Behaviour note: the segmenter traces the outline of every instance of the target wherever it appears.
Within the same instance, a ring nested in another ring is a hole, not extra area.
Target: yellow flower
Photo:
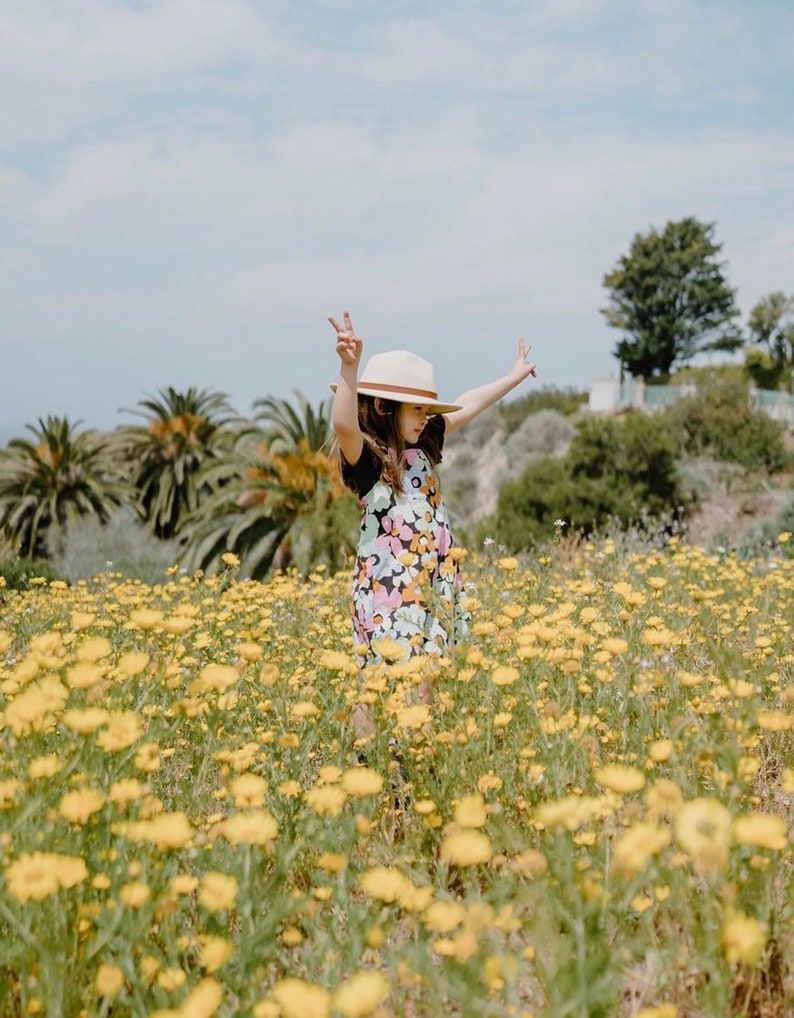
[[[60,717],[61,723],[75,733],[82,735],[88,735],[97,730],[105,724],[109,716],[108,711],[101,708],[71,709],[66,711]]]
[[[654,822],[637,822],[616,840],[613,857],[615,866],[618,870],[631,874],[635,874],[641,871],[652,856],[657,854],[672,841],[670,829],[658,827]]]
[[[599,646],[611,656],[615,656],[626,653],[629,649],[629,642],[623,638],[615,637],[610,637],[603,640]]]
[[[360,880],[361,886],[365,893],[386,903],[391,903],[397,900],[404,889],[407,881],[403,874],[394,867],[374,867],[364,872]]]
[[[150,659],[149,654],[142,652],[128,652],[121,655],[116,665],[117,669],[121,675],[127,678],[132,678],[142,673],[148,665]]]
[[[137,779],[131,778],[115,782],[111,785],[108,795],[112,802],[119,803],[123,803],[140,800],[147,791],[147,787]]]
[[[199,982],[188,994],[181,1004],[177,1013],[180,1018],[211,1018],[215,1013],[223,1000],[223,990],[220,984],[214,979],[207,977]]]
[[[619,794],[625,794],[637,791],[643,788],[645,784],[645,775],[639,770],[632,767],[616,764],[603,766],[595,771],[595,780],[604,787]]]
[[[548,862],[541,852],[533,849],[528,849],[516,855],[512,861],[511,868],[517,875],[528,878],[532,878],[543,875],[548,869]]]
[[[232,955],[234,948],[232,942],[225,938],[214,935],[200,935],[198,939],[200,948],[199,956],[201,965],[207,972],[212,973],[221,968]]]
[[[457,866],[466,867],[488,862],[493,854],[492,844],[488,836],[479,830],[464,830],[448,834],[442,841],[439,853],[441,859]]]
[[[760,728],[769,731],[787,731],[794,728],[794,716],[778,710],[770,710],[768,711],[759,711],[757,721]]]
[[[492,682],[497,686],[504,686],[511,685],[517,681],[520,677],[520,673],[518,669],[512,666],[506,665],[501,665],[494,668],[491,672],[490,677]]]
[[[731,964],[740,964],[755,965],[760,959],[764,951],[766,940],[766,933],[764,928],[757,920],[742,913],[737,912],[729,916],[723,926],[721,942],[727,961]]]
[[[673,742],[669,739],[653,741],[649,748],[649,759],[655,763],[666,762],[673,752]]]
[[[402,708],[397,714],[397,722],[399,727],[407,729],[419,728],[430,721],[431,715],[431,711],[429,705],[420,704]]]
[[[105,797],[101,792],[91,789],[81,789],[66,793],[61,799],[58,808],[59,813],[66,819],[74,823],[85,824],[91,815],[101,809],[105,801]]]
[[[106,666],[91,662],[86,661],[77,663],[66,670],[66,680],[71,689],[89,689],[98,684],[104,677],[107,671]]]
[[[337,874],[343,871],[346,867],[348,863],[348,859],[346,855],[340,853],[324,852],[319,855],[316,862],[318,868]]]
[[[340,985],[333,997],[333,1006],[345,1018],[368,1018],[387,999],[390,991],[388,982],[380,972],[372,970],[365,970],[357,973]]]
[[[679,1013],[678,1009],[674,1004],[666,1003],[661,1005],[650,1007],[644,1007],[637,1013],[636,1018],[679,1018]]]
[[[0,781],[0,808],[6,808],[12,805],[16,800],[18,794],[22,791],[23,787],[22,782],[15,778],[11,778]]]
[[[137,908],[142,906],[150,899],[151,895],[150,889],[145,883],[138,881],[133,881],[123,886],[120,891],[120,898],[122,903],[132,908]]]
[[[231,782],[229,788],[235,803],[239,807],[263,807],[268,787],[267,781],[259,775],[247,773],[235,777]]]
[[[223,822],[222,827],[222,833],[231,844],[268,844],[276,838],[278,831],[278,825],[274,817],[268,811],[261,809],[236,814]]]
[[[129,747],[139,739],[144,729],[144,721],[135,711],[124,710],[126,711],[113,711],[109,713],[107,727],[97,738],[97,744],[103,749],[109,752],[118,752]]]
[[[680,788],[676,783],[669,779],[661,778],[649,787],[645,793],[645,799],[650,815],[656,817],[672,817],[680,808],[683,804],[683,795]]]
[[[440,933],[448,933],[455,929],[462,924],[466,916],[466,911],[463,905],[458,902],[446,901],[435,901],[428,906],[423,915],[423,921],[427,928]]]
[[[96,991],[99,996],[112,999],[119,993],[124,984],[124,977],[121,969],[114,965],[100,964],[95,977],[95,987]]]
[[[759,812],[753,812],[739,817],[734,821],[733,830],[734,841],[738,844],[775,850],[784,850],[788,841],[788,830],[786,822],[777,815]]]
[[[221,559],[223,563],[232,568],[236,568],[240,566],[240,560],[239,556],[232,552],[228,551],[221,554]]]
[[[698,798],[683,804],[675,817],[675,830],[676,840],[689,855],[696,867],[702,871],[726,868],[729,856],[732,822],[730,811],[714,798]]]
[[[161,813],[147,821],[144,829],[145,840],[153,842],[159,850],[176,849],[187,846],[194,836],[194,832],[186,815],[180,811]]]
[[[201,882],[199,892],[199,901],[209,912],[217,912],[233,908],[236,902],[238,890],[238,883],[235,877],[216,871],[209,871],[204,876]]]
[[[312,810],[320,816],[333,817],[340,815],[347,798],[347,792],[340,785],[327,785],[309,789],[304,795],[304,799]]]
[[[28,764],[28,775],[33,780],[37,780],[54,776],[62,770],[64,765],[62,760],[56,754],[52,754],[35,758]]]
[[[88,871],[84,860],[79,857],[69,856],[52,853],[50,858],[52,867],[60,886],[67,889],[83,882],[88,876]]]
[[[272,987],[271,994],[281,1008],[282,1018],[329,1018],[331,1010],[331,992],[324,988],[293,977],[289,977],[279,981]]]
[[[60,890],[60,886],[52,866],[50,853],[35,852],[31,854],[24,854],[8,866],[5,876],[8,891],[17,901],[24,902],[29,900],[40,901]]]
[[[513,571],[517,569],[519,565],[518,558],[512,557],[504,557],[497,560],[497,566],[507,572]]]
[[[390,637],[371,641],[372,650],[385,661],[389,663],[394,663],[408,656],[408,650],[406,646]]]
[[[146,773],[153,773],[159,770],[161,762],[159,746],[156,743],[150,742],[141,745],[136,752],[135,757],[135,766]]]
[[[90,638],[79,645],[76,649],[76,657],[78,661],[94,663],[112,654],[113,648],[109,639],[97,636]]]
[[[199,674],[198,678],[191,682],[189,688],[190,695],[196,695],[212,691],[220,693],[224,693],[239,681],[241,675],[235,667],[216,663],[212,663],[204,667]]]
[[[19,693],[5,707],[5,723],[17,737],[21,736],[31,731],[40,731],[50,726],[52,722],[52,715],[63,708],[68,698],[69,692],[56,677],[43,677],[41,681]]]
[[[79,857],[63,856],[55,853],[35,852],[23,854],[8,866],[5,873],[6,885],[10,894],[18,901],[23,903],[29,900],[40,901],[63,888],[75,886],[87,878],[88,872],[83,860]]]
[[[171,880],[170,885],[173,892],[180,895],[192,893],[199,885],[199,881],[197,877],[187,874],[177,874]]]
[[[383,784],[383,777],[375,771],[365,766],[359,766],[345,771],[341,778],[342,787],[349,795],[360,797],[377,794],[381,791]]]
[[[472,794],[464,797],[458,801],[455,810],[455,823],[459,826],[465,828],[480,828],[486,823],[487,817],[484,800],[481,794]]]
[[[156,981],[158,986],[163,989],[170,992],[184,985],[187,978],[186,974],[182,969],[173,967],[164,969],[157,975]],[[180,1018],[181,1014],[181,1010],[173,1013],[173,1018]]]

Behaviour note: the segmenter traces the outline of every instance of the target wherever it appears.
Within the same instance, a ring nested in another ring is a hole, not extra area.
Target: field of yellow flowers
[[[779,555],[756,561],[707,554],[673,538],[665,548],[634,551],[612,541],[559,544],[537,561],[471,555],[463,564],[474,605],[473,641],[448,657],[360,670],[350,647],[349,575],[280,576],[265,585],[236,578],[233,555],[226,575],[208,578],[170,574],[153,588],[105,574],[91,584],[35,583],[25,592],[0,591],[0,1015],[305,1018],[408,1018],[434,1015],[603,1018],[783,1018],[794,1013],[794,874],[790,832],[794,789],[794,559]],[[363,708],[376,728],[371,741],[355,745],[350,715]],[[435,692],[429,705],[416,692],[428,680]]]

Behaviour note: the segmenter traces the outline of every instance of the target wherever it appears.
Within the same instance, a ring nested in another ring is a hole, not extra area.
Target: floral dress
[[[404,658],[424,653],[440,654],[468,633],[470,619],[462,578],[455,556],[449,556],[454,543],[434,466],[421,440],[406,448],[403,492],[398,493],[380,479],[377,459],[366,445],[358,462],[352,467],[343,461],[343,480],[360,498],[362,516],[352,594],[354,643],[368,649],[367,662],[380,660],[372,642],[388,638],[405,646]],[[424,431],[434,430],[442,445],[445,424],[441,415],[431,418]]]

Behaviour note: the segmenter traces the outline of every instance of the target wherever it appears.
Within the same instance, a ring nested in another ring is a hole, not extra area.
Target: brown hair
[[[402,491],[405,465],[404,460],[405,443],[400,430],[399,419],[401,403],[384,398],[358,394],[358,420],[364,441],[381,465],[381,479],[395,491]],[[441,460],[441,441],[432,433],[427,435],[424,431],[419,442],[435,467]]]

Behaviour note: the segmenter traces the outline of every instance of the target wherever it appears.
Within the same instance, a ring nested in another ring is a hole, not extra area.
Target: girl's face
[[[413,444],[417,442],[427,422],[428,415],[426,406],[401,403],[399,414],[399,429],[404,442]]]

